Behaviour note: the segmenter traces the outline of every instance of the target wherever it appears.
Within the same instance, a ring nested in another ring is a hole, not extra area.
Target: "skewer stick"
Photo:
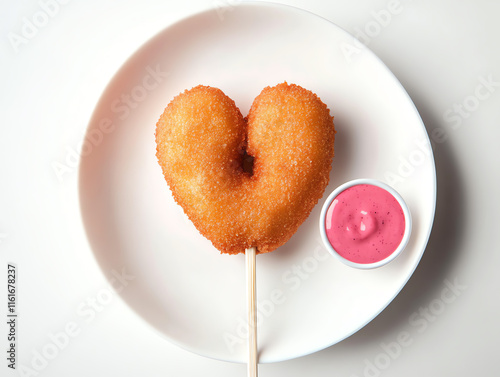
[[[245,250],[246,257],[247,277],[247,292],[248,314],[248,331],[249,335],[248,352],[249,359],[248,360],[248,377],[257,377],[258,373],[257,348],[257,335],[256,312],[256,251],[256,247],[252,247]]]

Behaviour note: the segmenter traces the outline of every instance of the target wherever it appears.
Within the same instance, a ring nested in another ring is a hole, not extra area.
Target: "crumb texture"
[[[219,89],[206,86],[197,86],[180,94],[171,101],[158,121],[156,129],[157,157],[173,196],[202,235],[209,239],[217,249],[224,253],[235,254],[244,252],[247,247],[256,247],[258,253],[270,252],[288,241],[311,212],[326,188],[334,152],[335,131],[332,117],[328,108],[315,94],[297,85],[284,83],[265,88],[254,101],[248,115],[245,119],[234,102]],[[245,167],[249,157],[253,159],[251,172]]]

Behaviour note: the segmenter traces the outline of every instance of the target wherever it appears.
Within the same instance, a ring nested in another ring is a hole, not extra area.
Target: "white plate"
[[[257,276],[259,312],[258,342],[261,362],[275,362],[311,353],[337,343],[366,325],[392,301],[413,273],[425,249],[434,216],[436,188],[434,164],[426,131],[412,102],[398,81],[377,57],[332,23],[304,11],[284,6],[259,3],[246,3],[207,11],[184,20],[164,30],[139,49],[115,75],[100,100],[90,123],[81,163],[80,178],[81,211],[89,240],[104,273],[124,268],[136,278],[119,293],[131,308],[169,340],[195,353],[227,361],[246,362],[246,341],[245,336],[246,300],[244,256],[221,255],[196,230],[172,199],[155,156],[154,130],[157,119],[173,96],[186,89],[201,84],[218,87],[235,100],[245,116],[254,98],[264,87],[285,81],[298,84],[317,93],[331,109],[338,130],[330,185],[309,218],[287,244],[275,251],[257,258]],[[414,229],[406,251],[390,264],[374,271],[353,270],[333,259],[322,246],[317,223],[322,203],[333,189],[343,182],[360,177],[379,179],[393,185],[405,199],[413,215]]]

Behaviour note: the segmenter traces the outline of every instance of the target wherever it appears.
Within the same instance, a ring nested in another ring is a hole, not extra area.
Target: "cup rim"
[[[397,257],[405,248],[408,243],[411,234],[412,226],[412,220],[410,211],[406,203],[402,197],[394,188],[383,182],[376,179],[366,178],[361,178],[349,181],[337,187],[328,197],[322,207],[319,223],[320,232],[323,243],[327,249],[332,255],[345,264],[351,267],[361,269],[374,269],[386,265]],[[379,261],[372,263],[359,263],[351,261],[341,256],[333,247],[330,243],[326,234],[326,216],[328,209],[335,198],[342,192],[351,187],[355,186],[365,184],[379,187],[390,193],[398,202],[402,208],[405,221],[405,228],[402,240],[396,249],[387,257]]]

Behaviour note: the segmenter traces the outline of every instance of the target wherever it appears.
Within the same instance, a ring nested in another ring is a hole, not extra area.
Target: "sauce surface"
[[[374,185],[366,184],[360,184],[348,188],[340,193],[332,202],[327,212],[325,220],[327,238],[337,253],[349,261],[362,264],[374,263],[385,259],[395,251],[401,243],[405,229],[405,218],[401,206],[394,196],[384,189]]]

